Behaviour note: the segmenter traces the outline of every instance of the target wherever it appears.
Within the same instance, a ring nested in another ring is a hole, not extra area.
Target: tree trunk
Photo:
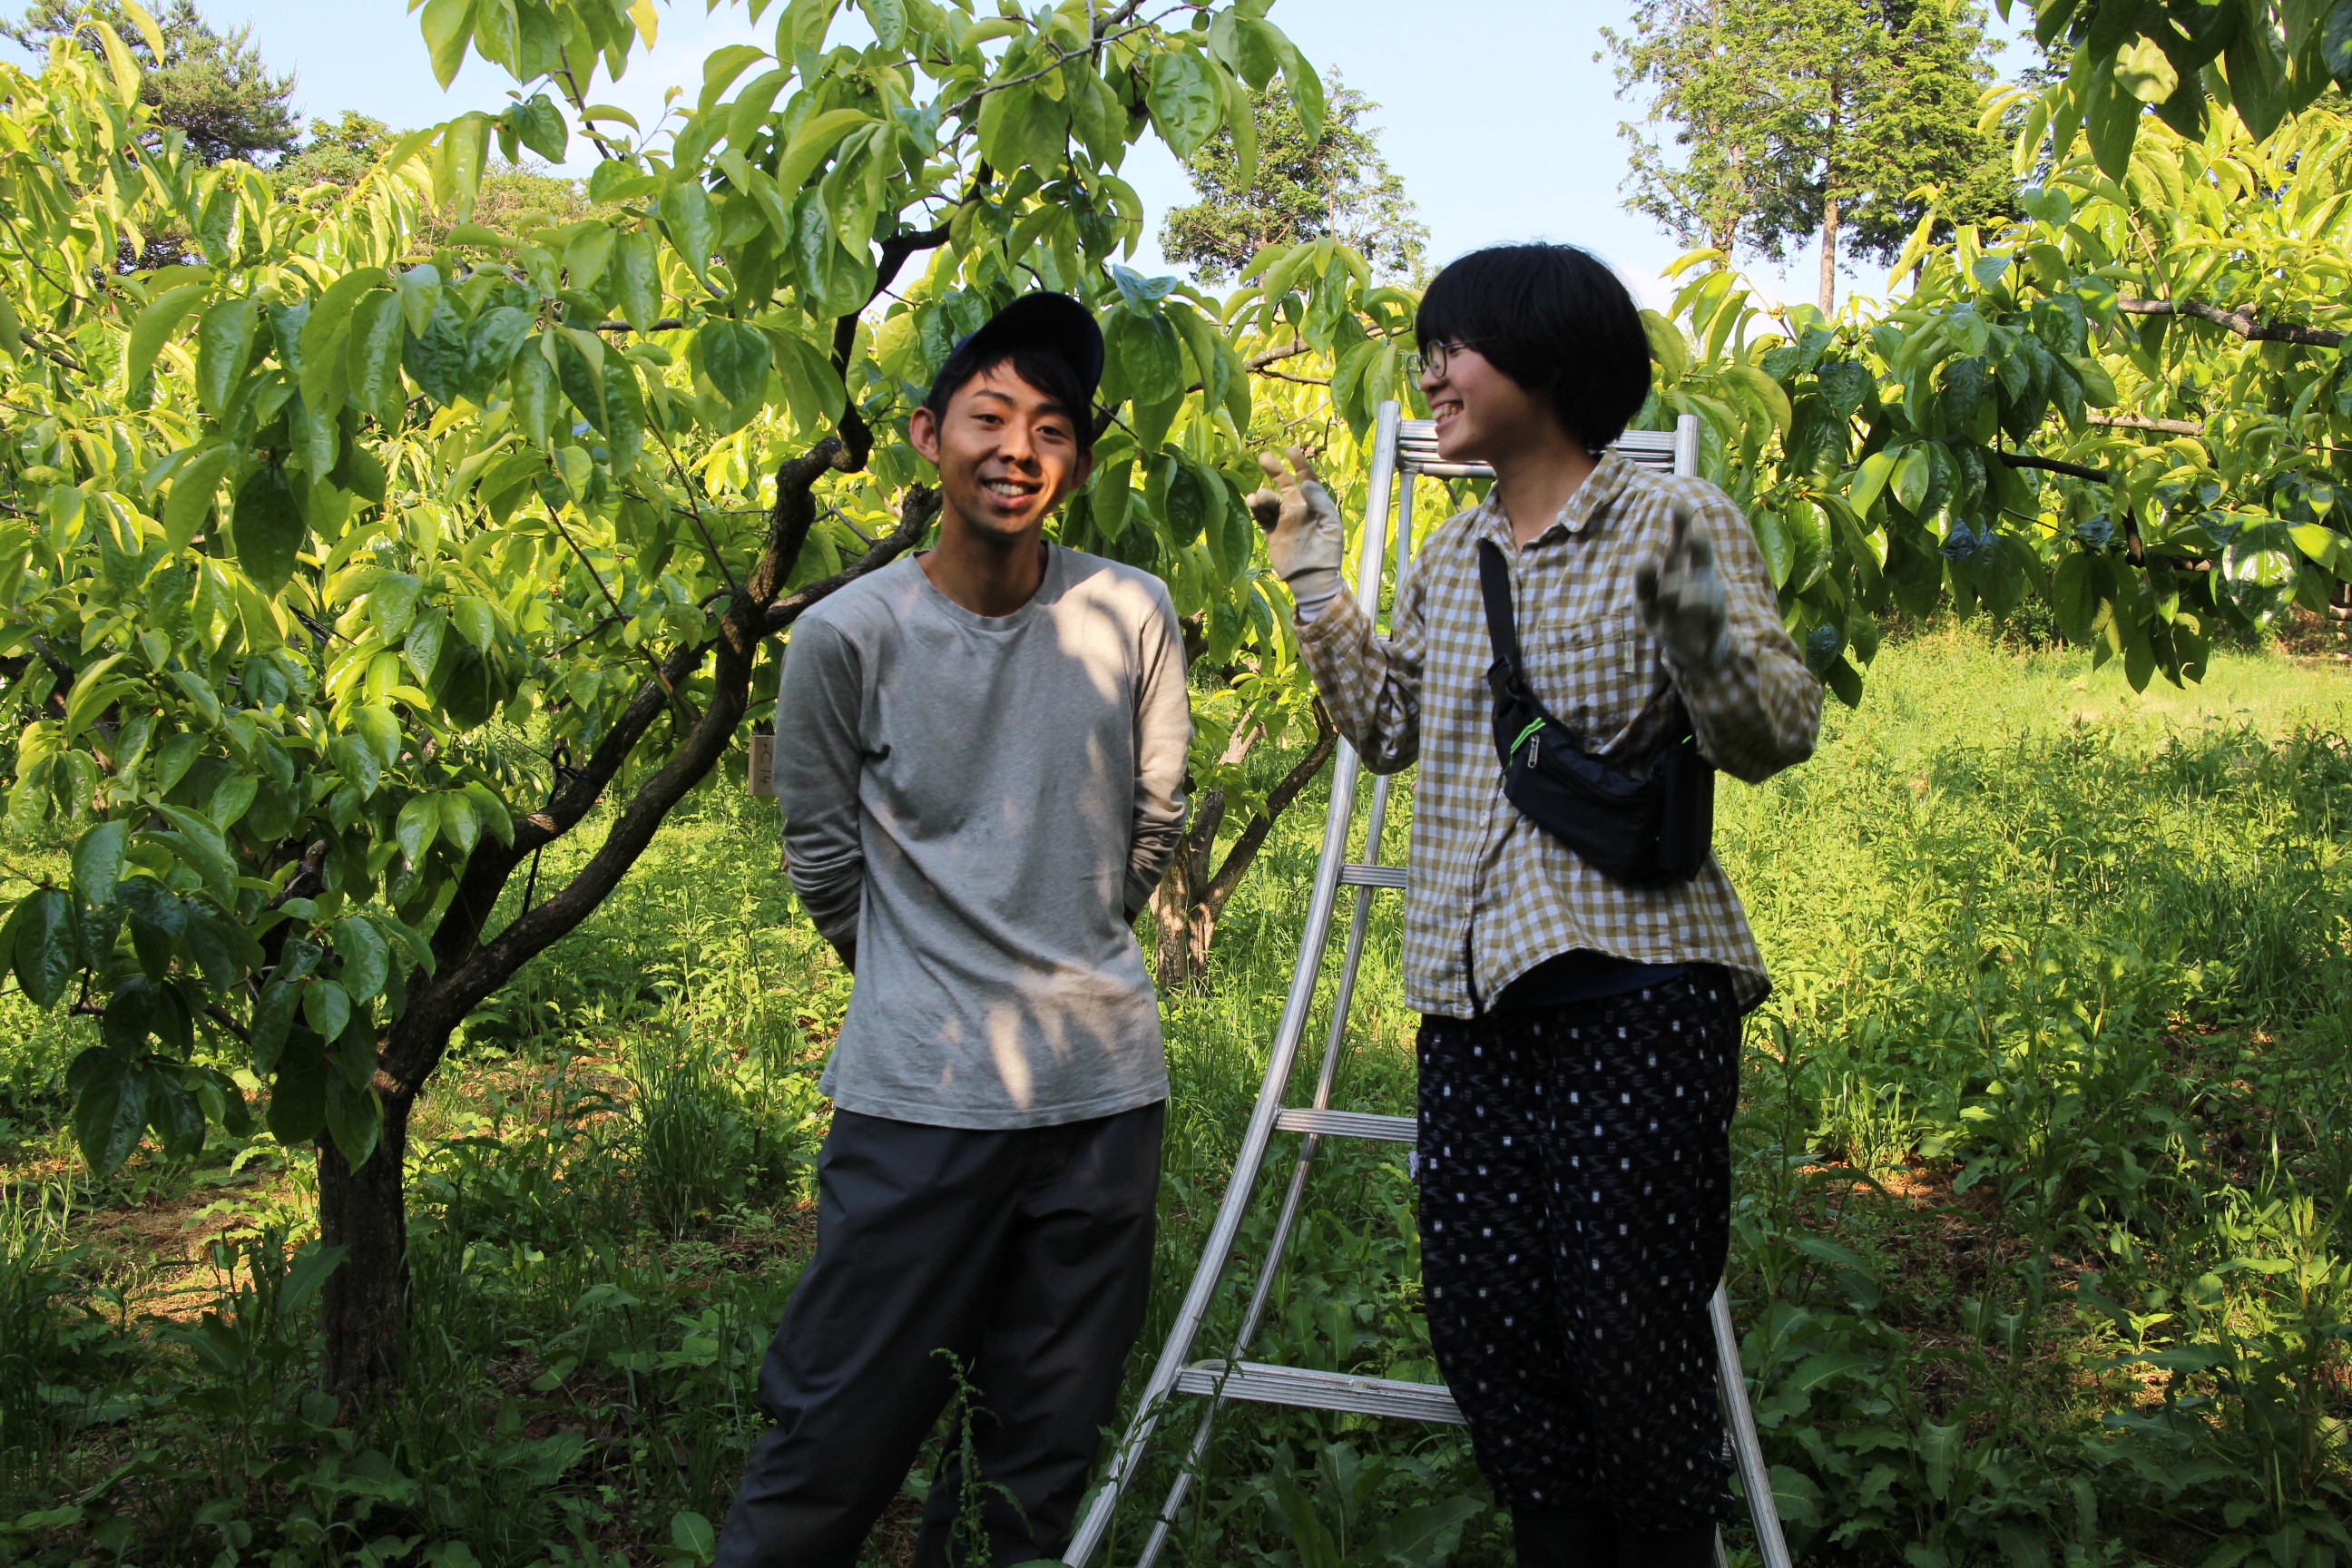
[[[1209,867],[1228,803],[1222,789],[1205,791],[1150,902],[1159,936],[1154,978],[1162,991],[1200,987],[1223,910],[1280,817],[1332,755],[1339,735],[1319,699],[1313,707],[1318,738],[1305,757],[1291,768],[1267,795],[1264,808],[1255,812],[1212,875]],[[1229,763],[1237,763],[1264,731],[1237,734],[1226,755]]]
[[[342,1264],[329,1278],[322,1298],[326,1387],[349,1404],[398,1377],[408,1282],[404,1184],[407,1126],[414,1093],[383,1095],[383,1121],[376,1148],[357,1170],[350,1166],[330,1135],[318,1139],[317,1174],[322,1243],[346,1249]]]
[[[1829,77],[1829,99],[1822,149],[1822,184],[1823,205],[1818,305],[1825,317],[1832,312],[1835,296],[1837,251],[1840,222],[1838,158],[1843,75],[1833,61]]]
[[[385,1115],[378,1147],[359,1168],[350,1168],[329,1137],[320,1140],[318,1166],[323,1239],[348,1250],[323,1287],[321,1307],[326,1331],[325,1382],[349,1405],[367,1403],[399,1376],[407,1283],[404,1183],[406,1127],[411,1108],[459,1023],[532,958],[575,929],[604,901],[653,840],[668,814],[709,771],[732,741],[747,709],[750,675],[761,638],[784,631],[807,605],[913,547],[939,510],[937,493],[917,487],[902,502],[900,525],[845,572],[790,595],[782,591],[816,515],[812,486],[826,470],[856,470],[845,443],[830,437],[810,453],[782,464],[769,542],[709,643],[681,645],[635,693],[584,765],[561,776],[546,807],[518,820],[512,845],[478,844],[447,911],[434,931],[432,978],[411,988],[405,1009],[380,1036],[373,1084]],[[657,717],[679,704],[674,693],[707,664],[713,673],[704,710],[624,803],[598,848],[563,887],[521,912],[492,936],[484,929],[511,874],[532,852],[577,826],[631,758]]]
[[[1836,261],[1840,218],[1838,200],[1832,194],[1825,199],[1823,222],[1822,231],[1822,250],[1819,286],[1819,306],[1825,316],[1832,311],[1836,281]]]
[[[1150,900],[1158,938],[1154,966],[1155,983],[1163,993],[1192,988],[1202,979],[1219,911],[1205,907],[1213,878],[1210,861],[1226,807],[1224,792],[1210,788],[1196,799],[1192,815]]]

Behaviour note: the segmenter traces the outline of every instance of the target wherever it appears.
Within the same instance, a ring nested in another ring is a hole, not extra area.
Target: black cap
[[[1089,400],[1098,387],[1105,359],[1104,338],[1091,313],[1079,300],[1060,292],[1041,291],[1016,298],[956,346],[958,355],[971,348],[986,355],[1026,346],[1041,347],[1060,356],[1077,373]]]

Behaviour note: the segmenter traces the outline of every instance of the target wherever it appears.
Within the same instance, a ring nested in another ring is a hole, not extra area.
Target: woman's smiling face
[[[1475,347],[1433,343],[1424,352],[1420,384],[1434,420],[1439,457],[1448,462],[1486,461],[1558,431],[1558,416],[1549,395],[1531,392],[1496,367]]]

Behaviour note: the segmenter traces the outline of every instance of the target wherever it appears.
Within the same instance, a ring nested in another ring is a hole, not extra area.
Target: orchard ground
[[[1858,1564],[2349,1563],[2352,1251],[2336,1227],[2352,1189],[2352,1000],[2342,824],[2352,809],[2352,665],[2273,651],[2221,654],[2201,686],[2132,694],[2120,671],[1948,626],[1889,644],[1859,710],[1833,708],[1816,760],[1757,789],[1725,786],[1717,837],[1778,983],[1748,1031],[1731,1289],[1782,1504],[1805,1558]],[[604,908],[479,1014],[421,1108],[412,1147],[413,1364],[396,1404],[363,1426],[313,1390],[317,1213],[309,1151],[218,1136],[193,1165],[141,1153],[103,1182],[80,1173],[63,1079],[89,1026],[0,1002],[0,1562],[506,1563],[702,1561],[760,1416],[751,1399],[758,1358],[814,1237],[808,1161],[824,1126],[815,1078],[848,982],[795,911],[778,866],[772,808],[732,781],[693,802]],[[1507,1522],[1486,1505],[1461,1434],[1299,1412],[1232,1409],[1175,1542],[1189,1563],[1506,1563]],[[1219,1195],[1287,979],[1322,819],[1314,796],[1290,814],[1227,911],[1207,988],[1166,1002],[1174,1100],[1152,1317],[1131,1371],[1140,1380]],[[1331,1150],[1254,1357],[1407,1378],[1433,1376],[1418,1310],[1411,1191],[1401,1151]],[[1381,902],[1339,1104],[1410,1111],[1413,1018],[1397,990],[1393,900]],[[871,1547],[874,1563],[903,1562],[928,1455]],[[551,849],[551,884],[593,844]]]

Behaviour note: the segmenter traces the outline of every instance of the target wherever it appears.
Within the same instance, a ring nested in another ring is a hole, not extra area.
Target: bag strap
[[[1557,723],[1535,695],[1525,677],[1516,629],[1508,566],[1501,550],[1492,540],[1480,540],[1477,546],[1481,595],[1491,644],[1509,689],[1496,694],[1523,704],[1531,720],[1508,743],[1505,765],[1529,734],[1548,723]],[[1696,736],[1680,691],[1669,681],[1670,720],[1663,748]]]
[[[1518,642],[1517,638],[1507,564],[1498,546],[1492,540],[1481,540],[1478,544],[1479,574],[1486,619],[1494,653],[1505,665],[1514,685],[1525,689]]]

